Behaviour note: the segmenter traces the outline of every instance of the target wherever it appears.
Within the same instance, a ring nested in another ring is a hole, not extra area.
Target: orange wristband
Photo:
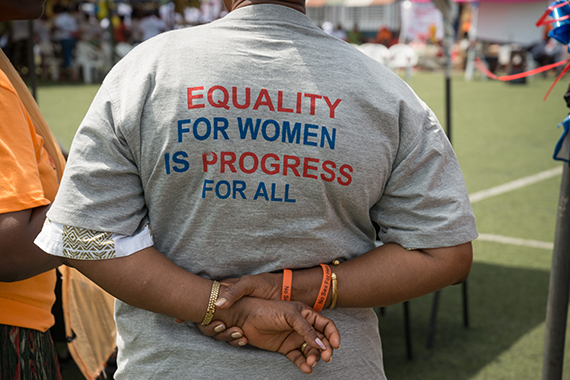
[[[324,264],[320,264],[323,270],[323,277],[322,282],[318,296],[313,308],[315,311],[320,312],[323,308],[327,298],[330,289],[331,281],[331,270],[329,265]]]
[[[290,301],[291,297],[292,272],[290,269],[284,269],[283,272],[283,278],[282,291],[281,300],[288,301]]]

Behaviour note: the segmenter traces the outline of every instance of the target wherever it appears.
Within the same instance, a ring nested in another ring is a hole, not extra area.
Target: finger
[[[236,347],[243,347],[247,345],[248,343],[247,337],[243,336],[241,338],[237,339],[229,340],[228,343],[233,346]]]
[[[338,329],[333,321],[327,318],[316,312],[312,309],[303,304],[301,305],[305,306],[301,313],[316,330],[322,332],[329,341],[332,348],[336,349],[340,348],[340,334]]]
[[[307,374],[311,374],[312,372],[312,365],[307,364],[307,358],[303,355],[299,349],[296,349],[291,351],[284,355],[288,358],[303,372]]]
[[[230,286],[223,289],[218,299],[215,303],[216,306],[223,309],[231,307],[232,305],[240,299],[253,293],[255,289],[253,282],[248,280],[248,276],[244,276],[237,281],[237,282]]]
[[[307,345],[303,353],[306,358],[306,362],[310,367],[314,367],[322,357],[321,351],[312,347],[308,345]],[[330,361],[330,357],[329,360],[326,360],[327,362]]]
[[[233,345],[240,346],[247,344],[247,339],[243,335],[243,331],[238,326],[233,326],[213,336],[215,339],[231,343],[234,342]],[[240,342],[244,342],[246,344],[240,344]]]
[[[299,349],[304,355],[307,359],[307,364],[313,367],[322,359],[326,362],[330,362],[332,358],[333,350],[328,341],[326,337],[317,331],[317,334],[319,338],[328,349],[325,350],[314,348],[309,345],[301,346]]]
[[[326,331],[332,330],[329,334],[334,338],[338,331],[332,321],[311,309],[307,306],[301,303],[295,302],[289,304],[294,310],[290,313],[283,314],[287,318],[287,322],[294,329],[299,338],[303,339],[310,346],[304,349],[314,353],[314,358],[308,361],[309,365],[314,365],[313,359],[316,363],[321,358],[328,362],[332,359],[333,352],[333,348],[325,334],[312,326],[317,326]],[[291,344],[297,344],[293,347],[300,347],[299,343],[289,339],[283,344],[284,352],[292,350]],[[316,350],[317,351],[310,351],[310,347]],[[339,339],[340,335],[335,338]]]
[[[328,318],[326,319],[320,318],[322,317],[319,313],[318,321],[315,321],[316,328],[320,331],[322,331],[327,338],[333,348],[338,349],[340,348],[340,342],[341,340],[340,333],[334,322]],[[322,322],[326,325],[321,326]]]
[[[287,313],[286,317],[289,324],[298,334],[302,336],[307,343],[312,347],[319,349],[326,350],[327,348],[320,339],[312,325],[312,323],[317,317],[313,314],[319,314],[310,309],[309,311],[307,306],[300,303],[294,302],[295,306],[299,308],[302,313]]]
[[[239,278],[227,278],[229,279],[220,280],[221,285],[224,286],[229,287],[233,285],[239,281]]]
[[[205,335],[221,341],[227,342],[234,346],[239,347],[245,346],[248,342],[247,338],[243,336],[243,332],[241,328],[237,326],[227,328],[223,322],[219,321],[212,321],[208,326],[197,325],[198,329]]]
[[[320,350],[311,347],[303,340],[302,336],[295,332],[292,332],[285,340],[279,351],[289,358],[294,364],[304,372],[308,373],[309,368],[313,368],[321,358],[321,354]],[[317,332],[318,336],[328,344],[328,342],[322,333]],[[301,353],[302,357],[298,355],[297,352]],[[330,356],[326,359],[330,362]],[[306,366],[302,364],[304,359]]]
[[[226,327],[223,321],[212,321],[211,323],[205,326],[197,323],[196,325],[199,330],[205,335],[211,337],[213,337],[220,334],[221,333],[226,331]]]
[[[311,334],[304,336],[309,346],[318,351],[320,355],[315,358],[321,358],[327,362],[331,361],[333,354],[333,347],[325,334],[325,331],[327,333],[340,344],[340,336],[334,322],[311,309],[303,304],[297,305],[302,309],[301,313],[305,318],[310,326],[314,329],[316,337],[314,343],[308,338]],[[303,335],[300,331],[299,334]],[[318,331],[323,330],[324,332]]]
[[[313,348],[314,347],[309,346],[305,349],[305,353],[309,363],[309,356],[314,355],[318,362],[321,358],[326,362],[330,362],[332,358],[333,352],[334,351],[327,338],[321,333],[317,331],[317,334],[320,340],[322,341],[326,348],[325,350]]]

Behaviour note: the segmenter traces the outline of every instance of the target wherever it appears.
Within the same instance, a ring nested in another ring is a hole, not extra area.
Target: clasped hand
[[[224,286],[218,299],[215,320],[207,326],[197,325],[204,334],[237,346],[248,344],[267,350],[282,353],[292,361],[304,373],[312,374],[312,368],[321,358],[328,363],[332,359],[333,349],[340,348],[340,335],[333,321],[316,312],[310,307],[300,302],[288,302],[280,300],[280,275],[262,274],[254,276],[245,276],[241,278],[222,281]],[[305,341],[307,345],[301,353],[301,347]]]

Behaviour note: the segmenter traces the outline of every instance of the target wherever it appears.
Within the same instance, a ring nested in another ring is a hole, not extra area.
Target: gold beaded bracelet
[[[214,304],[218,298],[220,287],[220,282],[216,281],[214,281],[212,287],[208,304],[208,307],[206,313],[202,322],[200,323],[205,326],[209,324],[212,320],[216,309],[215,308],[215,304]]]

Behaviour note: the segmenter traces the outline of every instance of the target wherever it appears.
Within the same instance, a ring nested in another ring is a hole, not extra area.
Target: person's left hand
[[[236,326],[226,328],[225,323],[221,321],[213,321],[208,325],[204,326],[200,324],[196,324],[199,330],[205,335],[221,341],[227,342],[231,345],[237,347],[242,347],[248,344],[247,337],[243,336],[242,329]],[[321,351],[306,344],[305,347],[299,347],[298,350],[291,350],[284,354],[300,368],[305,359],[309,366],[314,367],[321,358]],[[317,332],[318,335],[321,340],[327,342],[324,334]],[[331,356],[327,354],[325,360],[330,362]]]

